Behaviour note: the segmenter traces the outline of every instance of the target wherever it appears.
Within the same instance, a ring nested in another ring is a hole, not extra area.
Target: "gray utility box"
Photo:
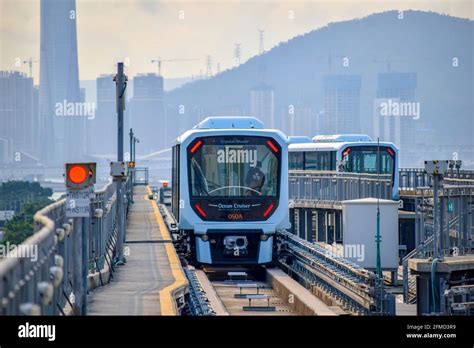
[[[344,258],[359,265],[364,268],[371,269],[376,269],[376,238],[377,198],[366,198],[362,199],[342,201],[343,221],[343,254]],[[389,200],[384,200],[380,199],[380,224],[381,246],[381,265],[383,269],[398,269],[398,255],[398,202]]]
[[[119,161],[121,162],[111,162],[110,165],[110,175],[114,177],[126,177],[128,174],[128,167],[127,162],[123,161]]]

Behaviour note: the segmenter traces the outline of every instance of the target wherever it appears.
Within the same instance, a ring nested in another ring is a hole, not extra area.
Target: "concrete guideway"
[[[163,221],[156,202],[147,198],[151,191],[148,187],[136,186],[134,190],[134,202],[129,213],[126,237],[125,249],[126,265],[118,267],[110,284],[93,290],[88,297],[88,308],[89,315],[177,315],[176,298],[186,292],[187,284],[178,257],[175,251],[168,231]]]

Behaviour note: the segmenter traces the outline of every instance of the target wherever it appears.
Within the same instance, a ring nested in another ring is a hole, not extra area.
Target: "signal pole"
[[[73,309],[74,315],[87,315],[87,279],[88,275],[89,245],[89,241],[91,210],[91,200],[94,196],[94,186],[96,179],[96,163],[66,163],[65,168],[65,185],[67,190],[66,207],[66,217],[72,222],[73,228],[73,291],[75,299]]]
[[[134,135],[132,127],[131,129],[130,127],[129,138],[130,153],[129,160],[133,162],[135,161],[135,160],[133,156],[134,138]],[[134,177],[134,173],[133,170],[130,174],[130,177],[132,181],[131,188],[131,198],[133,204],[133,189]],[[132,170],[132,168],[128,168],[131,170]]]
[[[377,158],[376,162],[377,170],[377,183],[379,191],[377,197],[377,204],[376,227],[376,239],[375,237],[376,245],[376,268],[377,280],[380,293],[379,296],[379,307],[380,315],[384,316],[384,311],[383,307],[384,303],[383,294],[384,294],[383,287],[383,276],[381,264],[381,248],[380,219],[380,197],[381,193],[380,174],[381,169],[380,152],[380,140],[381,139],[377,138]]]
[[[125,104],[125,92],[127,84],[127,78],[124,73],[124,65],[122,61],[117,64],[117,73],[114,78],[116,85],[116,94],[117,120],[117,134],[118,138],[117,159],[118,162],[123,162],[123,119]],[[125,240],[125,214],[124,199],[123,178],[114,178],[116,185],[117,207],[118,218],[117,221],[118,233],[117,242],[118,256],[117,254],[118,263],[123,263],[125,262],[123,254],[123,244]]]
[[[134,158],[132,157],[133,151],[133,141],[134,135],[133,130],[134,129],[130,128],[129,136],[130,148],[130,160],[133,161],[134,161]]]

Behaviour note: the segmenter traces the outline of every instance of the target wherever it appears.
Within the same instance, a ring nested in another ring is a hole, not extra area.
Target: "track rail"
[[[362,315],[366,315],[371,313],[376,310],[375,283],[375,277],[373,273],[362,268],[355,264],[336,256],[332,255],[325,249],[315,244],[306,241],[286,231],[279,232],[279,244],[281,252],[284,256],[280,258],[280,264],[282,268],[292,275],[297,277],[302,284],[311,289],[315,287],[324,292],[341,304],[343,308],[355,314]]]
[[[296,315],[301,314],[292,309],[291,305],[281,297],[271,283],[267,282],[267,278],[262,276],[266,272],[263,268],[257,272],[249,270],[249,277],[247,281],[229,281],[225,276],[227,270],[215,272],[215,270],[194,271],[193,267],[189,267],[186,272],[190,285],[190,295],[187,304],[187,310],[185,314],[190,315],[270,315],[274,316],[283,315]],[[267,306],[276,307],[274,311],[250,310],[242,308],[250,305],[247,297],[238,298],[234,295],[242,291],[242,294],[255,295],[256,288],[246,289],[239,289],[238,283],[256,283],[259,287],[259,294],[269,298],[257,299],[252,301],[252,306],[263,307]],[[206,284],[201,284],[202,280]],[[196,276],[198,272],[200,276]],[[205,277],[205,281],[201,278]]]

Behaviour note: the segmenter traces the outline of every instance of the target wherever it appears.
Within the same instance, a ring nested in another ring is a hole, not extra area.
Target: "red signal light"
[[[96,171],[96,163],[66,163],[65,168],[65,183],[67,188],[72,190],[83,189],[87,188],[94,185],[96,181],[95,173]]]
[[[76,184],[80,184],[84,182],[88,177],[88,171],[87,171],[85,166],[81,165],[74,165],[69,168],[69,170],[67,174],[68,178],[72,183]]]

